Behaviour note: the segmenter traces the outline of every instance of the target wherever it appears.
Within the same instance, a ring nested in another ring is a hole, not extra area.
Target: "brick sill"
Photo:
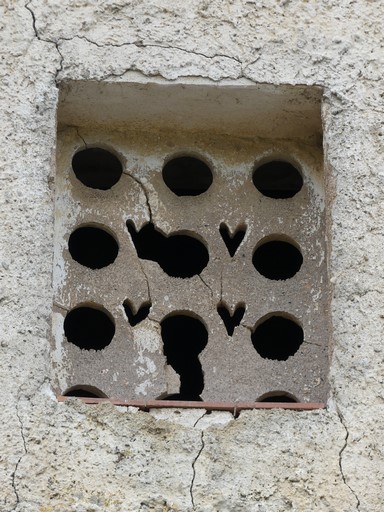
[[[198,409],[204,409],[208,411],[229,411],[235,415],[241,411],[245,410],[260,409],[272,409],[307,410],[325,409],[325,403],[313,403],[269,402],[209,402],[165,400],[119,400],[104,398],[78,397],[71,397],[59,395],[57,398],[59,402],[64,402],[70,399],[76,398],[87,404],[110,403],[117,406],[136,407],[143,411],[149,411],[150,409],[167,408]]]

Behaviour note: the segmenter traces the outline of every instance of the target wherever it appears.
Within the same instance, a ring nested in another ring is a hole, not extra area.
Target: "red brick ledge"
[[[57,398],[60,403],[75,398],[87,404],[91,404],[110,403],[117,406],[136,407],[143,411],[149,411],[150,409],[167,408],[200,409],[204,409],[208,411],[229,411],[235,415],[239,412],[244,410],[261,409],[272,409],[307,410],[325,409],[325,403],[269,402],[217,402],[161,400],[119,400],[104,398],[78,397],[63,396],[59,395]]]

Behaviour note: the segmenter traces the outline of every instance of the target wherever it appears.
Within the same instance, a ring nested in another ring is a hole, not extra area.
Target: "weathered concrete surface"
[[[107,1],[100,5],[85,1],[33,1],[28,3],[5,1],[0,5],[0,83],[1,159],[0,300],[1,408],[0,511],[65,511],[188,510],[194,503],[195,510],[338,511],[382,511],[383,452],[383,267],[383,137],[382,76],[383,62],[382,7],[378,2],[353,1],[293,2],[203,2],[129,2]],[[204,430],[174,422],[171,412],[168,420],[157,420],[148,414],[125,412],[106,407],[90,408],[75,403],[57,404],[50,390],[51,374],[49,350],[52,305],[53,213],[53,185],[55,144],[56,80],[114,78],[127,80],[131,77],[216,81],[238,79],[269,83],[316,84],[324,87],[324,142],[330,202],[328,225],[332,295],[333,349],[330,374],[331,394],[329,410],[318,413],[255,412],[241,415],[239,420]]]

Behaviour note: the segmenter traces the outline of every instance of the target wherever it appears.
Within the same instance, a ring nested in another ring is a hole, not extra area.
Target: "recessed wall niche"
[[[58,114],[54,286],[52,356],[57,394],[72,390],[98,390],[99,395],[119,399],[179,399],[214,401],[255,401],[263,397],[287,396],[299,401],[321,402],[326,400],[329,338],[326,215],[321,119],[321,89],[297,86],[238,85],[68,82],[61,87]],[[107,324],[102,333],[92,318]]]

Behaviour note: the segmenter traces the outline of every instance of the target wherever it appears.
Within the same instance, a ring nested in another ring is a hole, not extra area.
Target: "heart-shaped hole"
[[[139,308],[136,313],[133,313],[133,305],[128,299],[124,301],[123,305],[126,315],[131,326],[133,327],[148,317],[152,304],[149,302],[144,302]]]
[[[247,229],[243,226],[237,226],[233,233],[225,223],[221,223],[219,230],[223,240],[226,246],[231,257],[233,257],[243,240]]]
[[[217,306],[217,311],[223,321],[229,336],[233,335],[235,327],[239,326],[241,321],[243,318],[245,311],[245,304],[237,304],[232,315],[231,312],[225,304],[222,302]]]

